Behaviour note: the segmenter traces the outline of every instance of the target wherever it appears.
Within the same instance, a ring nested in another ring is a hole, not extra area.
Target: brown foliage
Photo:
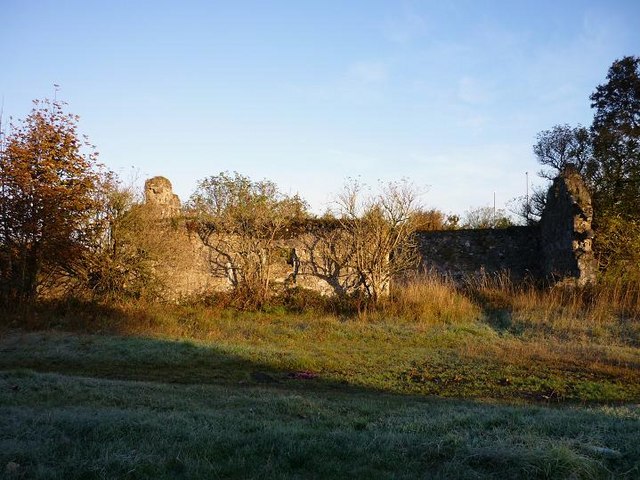
[[[85,257],[83,273],[78,276],[79,286],[92,295],[108,299],[141,298],[149,299],[166,298],[171,284],[175,279],[175,273],[180,272],[189,261],[193,253],[189,248],[188,234],[180,218],[169,219],[163,218],[161,212],[153,205],[143,204],[134,188],[112,183],[105,193],[103,229],[94,250]]]
[[[415,212],[413,216],[413,220],[415,223],[415,227],[417,231],[438,231],[446,229],[447,216],[442,211],[435,209],[431,209],[429,210],[420,210]]]
[[[62,274],[73,275],[77,261],[94,238],[100,205],[96,191],[103,175],[96,161],[97,154],[89,144],[77,135],[77,116],[64,113],[60,103],[36,100],[34,108],[26,119],[13,126],[0,155],[0,296],[4,305],[17,305],[29,303],[35,299],[39,286],[49,278]]]

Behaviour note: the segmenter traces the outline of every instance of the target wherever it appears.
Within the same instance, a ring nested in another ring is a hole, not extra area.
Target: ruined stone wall
[[[167,297],[175,299],[231,289],[231,282],[219,268],[215,268],[211,256],[212,252],[202,241],[196,232],[188,228],[185,219],[179,219],[181,205],[179,197],[173,193],[171,182],[164,177],[153,177],[145,182],[145,206],[151,209],[152,214],[157,216],[159,225],[172,219],[176,220],[177,230],[171,230],[171,238],[165,238],[180,255],[176,255],[164,264],[158,265],[156,270],[165,285]],[[309,255],[313,241],[312,235],[300,234],[293,238],[279,241],[274,255],[272,269],[272,285],[283,288],[286,283],[291,281],[292,274],[296,271],[296,285],[302,288],[310,289],[325,295],[334,295],[339,285],[340,278],[331,278],[333,274],[320,258],[314,258]],[[290,252],[295,250],[299,264],[297,268],[289,262]],[[166,230],[160,228],[149,235],[168,235]]]
[[[592,250],[592,240],[594,236],[591,226],[593,215],[593,210],[590,195],[581,177],[575,168],[568,166],[563,173],[554,180],[547,194],[546,206],[540,222],[541,266],[542,275],[558,280],[573,279],[579,284],[589,283],[594,280],[596,271],[596,264]]]
[[[466,277],[507,272],[513,280],[519,281],[528,278],[538,278],[541,272],[539,262],[540,251],[539,230],[537,226],[523,227],[499,229],[483,229],[427,232],[418,232],[417,238],[422,260],[422,268],[428,271],[433,271],[460,280]]]
[[[176,216],[180,213],[181,203],[178,195],[174,194],[172,190],[172,183],[166,178],[161,176],[157,176],[145,181],[145,187],[144,192],[146,205],[157,210],[158,214],[161,218],[168,218]]]
[[[547,202],[539,225],[501,229],[489,229],[434,232],[424,232],[417,234],[424,267],[450,276],[457,279],[482,273],[495,274],[506,272],[516,281],[527,278],[548,280],[554,282],[574,283],[582,285],[595,280],[596,262],[591,248],[593,235],[591,225],[593,214],[591,199],[585,184],[575,168],[570,165],[554,180],[547,194]]]
[[[297,237],[277,242],[271,264],[271,285],[277,289],[284,289],[286,285],[299,287],[316,291],[323,295],[334,295],[336,291],[336,282],[331,282],[330,277],[322,266],[318,264],[318,260],[310,258],[307,248],[310,242],[310,235],[301,235]],[[217,291],[226,291],[232,289],[232,283],[228,276],[230,272],[218,264],[211,257],[212,251],[202,243],[196,232],[190,232],[184,237],[192,253],[187,263],[166,273],[172,278],[171,285],[174,297],[199,295]],[[297,266],[291,260],[291,254],[295,250]]]
[[[582,180],[575,170],[570,167],[555,180],[548,193],[547,205],[539,226],[528,226],[494,229],[418,232],[416,238],[422,259],[420,269],[441,273],[456,279],[477,275],[506,273],[515,281],[526,279],[546,279],[584,284],[594,280],[596,266],[591,247],[592,238],[591,221],[593,214],[590,197]],[[321,248],[316,248],[315,234],[308,232],[280,241],[279,248],[284,254],[276,255],[272,283],[282,286],[291,281],[293,272],[297,270],[296,285],[329,295],[341,292],[348,287],[348,272],[338,271],[323,256]],[[196,233],[184,231],[185,248],[190,252],[188,260],[181,264],[172,266],[167,273],[172,276],[170,285],[174,296],[196,295],[210,291],[230,289],[230,281],[222,275],[213,276],[208,248],[203,245]],[[171,189],[171,183],[164,177],[156,177],[145,182],[146,203],[157,209],[159,217],[165,219],[179,213],[180,201]],[[295,251],[297,255],[297,267],[291,264],[288,252]]]

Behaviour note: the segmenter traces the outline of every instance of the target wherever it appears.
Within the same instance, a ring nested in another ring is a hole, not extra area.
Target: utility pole
[[[526,195],[525,212],[525,216],[527,224],[529,223],[529,215],[530,211],[529,198],[529,188],[528,175],[528,171],[525,172],[526,180]]]
[[[493,226],[495,229],[496,223],[496,193],[494,190],[493,195]]]
[[[4,103],[4,95],[3,95],[1,100],[0,107],[0,153],[1,155],[4,151],[4,146],[5,136],[3,123]]]

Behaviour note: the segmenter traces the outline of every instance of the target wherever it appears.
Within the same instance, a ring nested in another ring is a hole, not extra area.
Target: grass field
[[[403,396],[327,385],[306,386],[189,384],[117,380],[17,371],[1,373],[0,456],[8,477],[25,478],[470,478],[638,478],[639,469],[638,425],[640,414],[637,407],[574,407],[512,406],[490,403]]]
[[[520,314],[516,308],[500,309],[494,301],[483,309],[443,294],[441,301],[456,304],[454,317],[432,308],[425,314],[399,318],[390,309],[353,319],[310,312],[294,314],[279,308],[250,313],[191,307],[154,306],[84,310],[82,305],[55,312],[42,312],[27,324],[7,321],[0,331],[0,469],[7,478],[580,478],[640,478],[640,355],[637,320],[580,318],[563,307],[561,316],[535,314],[531,304]]]
[[[33,311],[27,319],[5,317],[0,331],[0,473],[9,478],[627,478],[640,478],[640,332],[638,290],[515,289],[510,285],[480,284],[465,293],[443,281],[423,281],[403,289],[379,308],[348,315],[319,308],[303,296],[287,306],[272,306],[257,312],[242,312],[216,307],[129,303],[102,305],[70,302]]]

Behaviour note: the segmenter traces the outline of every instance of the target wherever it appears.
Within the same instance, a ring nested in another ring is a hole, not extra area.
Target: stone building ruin
[[[538,225],[516,226],[503,229],[489,229],[419,232],[419,241],[424,267],[457,278],[473,275],[506,273],[516,281],[525,279],[546,280],[554,283],[561,282],[583,285],[594,281],[597,268],[592,248],[593,232],[591,228],[593,213],[591,198],[582,177],[573,166],[569,166],[557,176],[548,190],[546,206]]]
[[[542,274],[546,277],[552,277],[557,280],[568,279],[574,279],[580,284],[590,283],[595,279],[596,269],[596,264],[592,250],[592,242],[594,235],[591,225],[593,218],[593,209],[590,195],[579,173],[573,166],[569,165],[553,182],[548,191],[546,205],[540,224],[540,238],[542,255]]]
[[[421,257],[420,269],[439,273],[460,280],[470,276],[506,274],[515,281],[529,279],[583,285],[593,281],[596,273],[596,262],[592,249],[593,232],[591,226],[593,211],[590,195],[581,177],[574,167],[568,166],[553,182],[547,194],[547,203],[539,224],[530,226],[516,226],[503,229],[486,229],[416,232],[416,238]],[[295,267],[295,285],[325,294],[335,294],[341,286],[332,283],[331,277],[317,268],[322,259],[312,258],[314,251],[309,252],[309,245],[313,244],[312,233],[298,233],[282,241],[282,250],[296,252],[296,262],[290,262],[290,256],[284,255],[273,269],[273,283],[283,285],[290,282]],[[185,248],[191,252],[189,261],[175,267],[175,276],[170,286],[175,296],[185,296],[230,288],[228,278],[215,278],[211,273],[207,249],[195,233],[184,231]],[[158,211],[158,216],[165,219],[179,216],[181,208],[179,197],[173,193],[170,181],[163,177],[155,177],[145,181],[145,203]]]
[[[172,184],[167,178],[160,176],[156,176],[145,181],[144,192],[146,205],[158,211],[160,217],[165,218],[173,217],[179,215],[181,207],[181,203],[178,195],[174,194],[172,190]]]

